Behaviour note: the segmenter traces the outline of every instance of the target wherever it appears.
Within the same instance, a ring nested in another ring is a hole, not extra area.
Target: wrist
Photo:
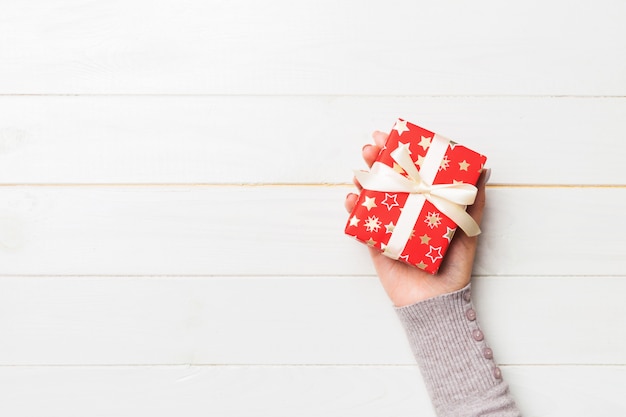
[[[461,290],[469,285],[469,280],[456,283],[434,282],[427,282],[431,280],[425,279],[418,285],[414,285],[409,288],[396,287],[387,292],[390,299],[395,307],[400,308],[404,307],[438,297],[450,294]]]

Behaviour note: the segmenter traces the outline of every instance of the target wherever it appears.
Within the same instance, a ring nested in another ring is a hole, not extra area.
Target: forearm
[[[438,417],[517,417],[521,415],[509,392],[507,384],[503,381],[500,370],[494,362],[492,353],[477,322],[471,299],[469,284],[465,289],[395,309],[406,331],[410,344],[423,376]]]

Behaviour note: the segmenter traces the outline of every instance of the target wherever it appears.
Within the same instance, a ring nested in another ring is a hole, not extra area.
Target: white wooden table
[[[352,190],[350,168],[363,167],[359,151],[374,129],[388,130],[399,116],[486,153],[493,171],[474,282],[479,319],[525,416],[560,417],[612,417],[626,414],[626,168],[626,2],[621,0],[575,1],[359,1],[355,0],[125,1],[35,0],[3,3],[0,8],[0,416],[434,416],[402,330],[361,246],[343,235],[345,194]]]

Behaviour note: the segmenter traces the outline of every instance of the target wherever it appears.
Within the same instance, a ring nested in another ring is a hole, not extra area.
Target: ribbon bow
[[[466,206],[474,203],[478,188],[470,184],[461,183],[445,184],[428,184],[421,177],[405,146],[401,146],[391,153],[392,158],[407,173],[408,177],[403,176],[388,166],[377,161],[370,172],[355,171],[355,175],[363,188],[374,191],[387,192],[402,192],[421,196],[426,200],[432,203],[440,212],[444,214],[457,224],[468,236],[475,236],[481,233],[479,226],[465,210]],[[400,227],[401,223],[407,224],[410,229],[404,232],[407,238],[404,242],[404,246],[422,208],[420,208],[411,221],[401,221],[407,210],[403,210],[393,233]],[[395,255],[400,255],[401,250]]]

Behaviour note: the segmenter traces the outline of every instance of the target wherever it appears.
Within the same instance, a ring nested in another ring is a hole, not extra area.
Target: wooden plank
[[[0,50],[0,93],[9,94],[410,94],[626,95],[626,57],[622,52],[626,46],[626,5],[620,0],[604,0],[572,6],[567,0],[546,2],[533,0],[510,5],[495,0],[465,4],[450,0],[438,2],[394,0],[364,4],[358,1],[311,0],[296,2],[277,0],[269,4],[252,0],[234,2],[160,1],[156,8],[151,1],[111,1],[86,5],[77,0],[37,1],[6,4],[0,19],[2,46]]]
[[[0,257],[1,273],[7,275],[325,275],[373,275],[364,246],[354,242],[342,233],[348,217],[343,208],[344,197],[351,187],[238,187],[234,186],[128,187],[58,186],[41,187],[0,187]],[[475,273],[482,275],[620,275],[626,268],[620,219],[626,208],[626,188],[501,188],[489,189],[489,202]]]
[[[371,142],[370,134],[374,129],[387,130],[400,115],[485,153],[493,170],[492,183],[507,184],[626,184],[626,173],[622,168],[622,139],[626,134],[626,98],[418,97],[63,97],[0,97],[0,183],[11,183],[348,183],[351,179],[350,169],[364,167],[359,152],[363,144]]]
[[[375,277],[45,277],[0,277],[0,331],[3,336],[0,365],[161,364],[291,364],[304,365],[335,364],[339,365],[378,364],[405,365],[414,363],[404,332],[384,292]],[[481,325],[499,364],[626,364],[626,330],[622,324],[626,309],[622,301],[626,288],[626,277],[479,277],[475,279],[473,294]]]
[[[0,388],[4,394],[0,410],[5,415],[36,416],[135,416],[140,415],[161,416],[184,415],[189,417],[210,415],[231,416],[266,415],[277,416],[373,416],[390,415],[404,417],[435,416],[417,370],[413,367],[246,367],[7,367],[0,372]],[[524,416],[563,417],[611,417],[623,415],[626,410],[623,388],[626,384],[626,369],[622,367],[504,367],[503,372]]]

